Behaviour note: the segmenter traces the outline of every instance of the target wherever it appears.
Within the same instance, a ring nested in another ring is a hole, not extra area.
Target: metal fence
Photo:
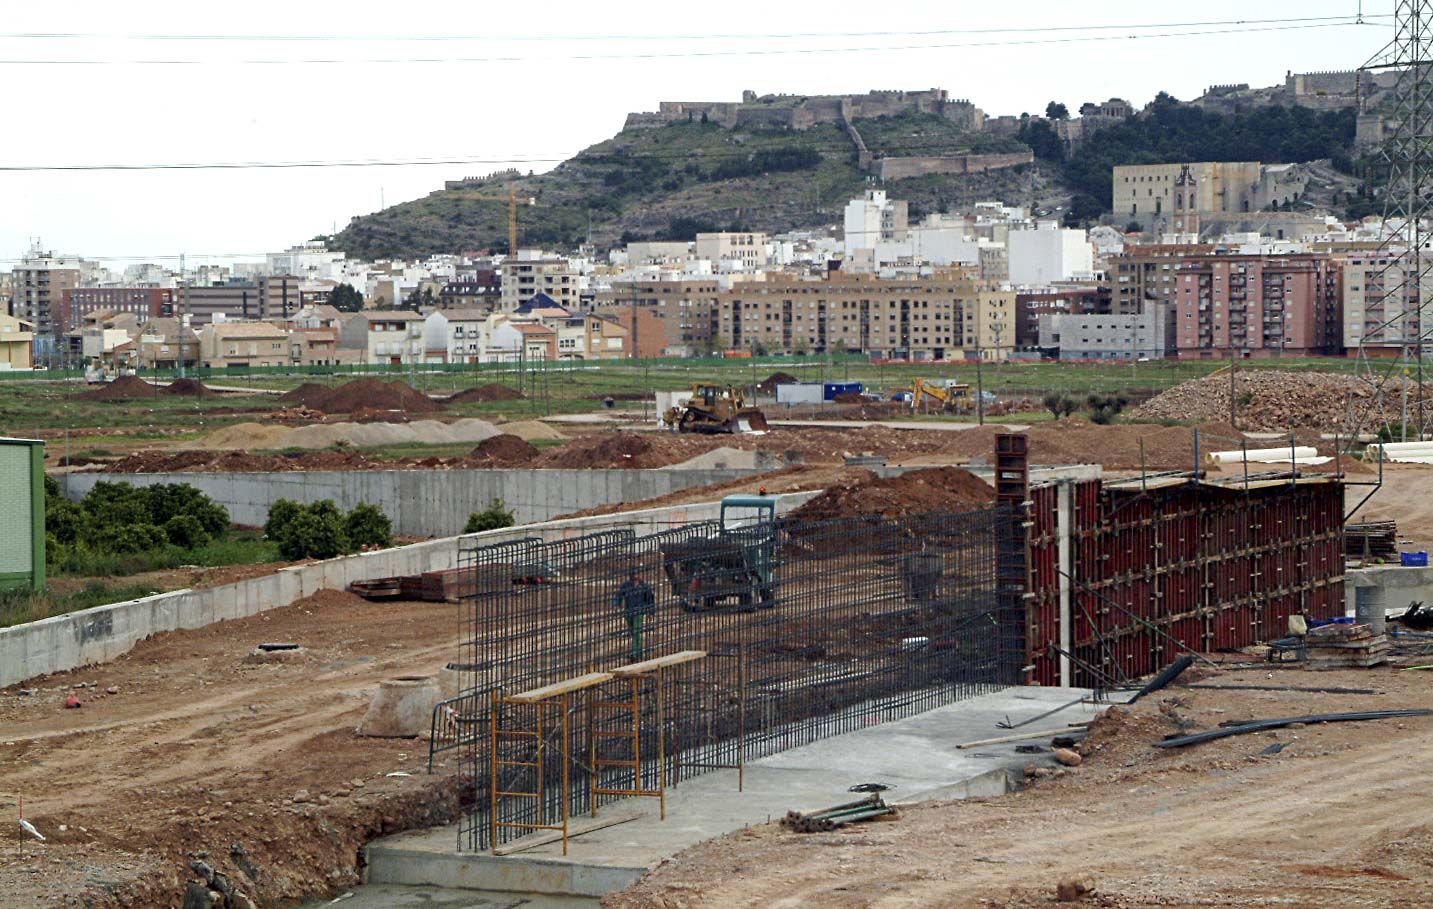
[[[923,514],[894,519],[859,517],[819,523],[751,522],[735,527],[703,522],[641,537],[619,530],[549,544],[530,540],[466,549],[460,559],[473,581],[463,603],[465,630],[458,666],[464,673],[464,695],[439,707],[442,745],[459,748],[465,785],[473,785],[474,807],[460,826],[459,849],[478,850],[498,846],[536,827],[587,812],[617,797],[604,792],[654,791],[716,768],[743,766],[747,761],[857,728],[914,714],[1015,681],[1012,667],[1000,665],[996,594],[996,542],[1018,517],[1009,505],[963,514]],[[507,697],[684,650],[706,655],[634,681],[619,679],[577,688],[555,700],[512,704]]]

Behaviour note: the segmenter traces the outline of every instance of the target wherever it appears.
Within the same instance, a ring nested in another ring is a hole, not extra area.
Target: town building
[[[288,332],[272,323],[259,321],[220,321],[206,325],[198,332],[201,360],[204,366],[215,369],[235,367],[243,368],[287,366],[290,362],[290,341]]]
[[[1076,287],[1043,288],[1018,290],[1016,294],[1015,341],[1017,349],[1026,350],[1040,346],[1040,318],[1046,315],[1081,315],[1106,314],[1112,312],[1109,286],[1093,285],[1081,285]]]
[[[178,319],[171,317],[157,317],[148,319],[140,326],[138,334],[133,338],[137,366],[142,369],[177,369],[182,359],[185,367],[198,366],[201,356],[198,334]]]
[[[1084,230],[1061,228],[1056,221],[1040,221],[1035,230],[1011,230],[1007,237],[1009,282],[1018,286],[1043,286],[1062,281],[1093,278],[1093,250]]]
[[[60,317],[64,291],[80,286],[82,274],[91,270],[95,265],[72,256],[58,256],[35,247],[12,269],[10,314],[33,324],[39,354],[43,357],[53,353],[57,338],[64,334],[65,328]]]
[[[1411,286],[1417,279],[1408,272],[1406,251],[1397,249],[1381,249],[1347,256],[1343,262],[1343,313],[1342,344],[1349,350],[1360,349],[1376,354],[1398,353],[1407,345],[1418,345],[1424,334],[1418,304],[1409,304]],[[1433,301],[1433,275],[1425,270],[1416,300]]]
[[[908,206],[906,200],[889,200],[884,190],[867,190],[862,199],[851,200],[845,208],[843,223],[844,250],[847,257],[854,257],[859,249],[874,249],[878,243],[905,241],[909,227]]]
[[[443,309],[485,309],[490,312],[498,310],[502,305],[501,280],[499,273],[493,269],[482,269],[470,275],[461,276],[443,284],[438,293],[437,306]]]
[[[1172,327],[1167,308],[1153,303],[1142,314],[1068,314],[1052,313],[1039,316],[1039,348],[1058,351],[1058,360],[1140,360],[1164,358],[1169,350],[1169,331]]]
[[[426,362],[458,363],[476,363],[483,362],[494,321],[494,313],[485,307],[438,309],[428,314],[423,323],[423,340],[424,358]]]
[[[340,347],[360,351],[362,363],[396,365],[422,362],[424,358],[424,331],[425,315],[405,310],[369,311],[344,315],[340,332]]]
[[[34,327],[32,323],[5,313],[0,313],[0,371],[13,370],[28,370],[33,368]]]
[[[1148,303],[1161,303],[1172,308],[1177,300],[1177,268],[1185,258],[1214,254],[1217,248],[1214,244],[1127,245],[1121,255],[1111,257],[1109,273],[1111,281],[1112,311],[1121,314],[1136,314],[1142,312]]]
[[[732,263],[737,267],[717,270],[758,271],[767,264],[766,237],[765,233],[741,232],[696,233],[695,248],[696,258],[707,259],[717,266],[721,263]]]
[[[183,286],[178,292],[176,313],[189,317],[191,325],[198,327],[220,320],[264,320],[274,322],[288,322],[304,308],[305,302],[300,279],[294,276],[261,276],[253,281],[237,279],[218,285]]]
[[[544,323],[555,329],[557,337],[557,359],[562,360],[607,360],[628,358],[628,330],[616,321],[589,313],[577,313],[552,323],[544,319]]]
[[[124,286],[67,288],[63,291],[59,311],[59,321],[63,332],[73,331],[82,325],[84,316],[97,311],[113,313],[127,312],[138,316],[141,321],[171,316],[173,312],[175,290],[168,288]]]
[[[1195,188],[1196,212],[1201,221],[1260,211],[1275,205],[1287,206],[1302,195],[1308,181],[1307,171],[1301,165],[1246,162],[1202,162],[1115,166],[1113,173],[1113,216],[1119,223],[1132,222],[1155,234],[1172,233],[1176,212],[1175,200],[1178,189],[1192,181]],[[1181,216],[1188,213],[1188,197],[1184,195]]]
[[[517,256],[505,260],[502,264],[501,289],[501,303],[504,310],[510,311],[539,293],[544,293],[565,307],[577,307],[580,302],[580,276],[564,258],[544,257],[541,252],[533,250],[520,250]]]
[[[1215,358],[1233,353],[1241,357],[1332,355],[1342,350],[1342,264],[1328,257],[1304,254],[1266,256],[1222,253],[1186,259],[1180,263],[1177,273],[1176,337],[1179,358]]]
[[[596,294],[596,310],[602,314],[615,315],[623,326],[631,330],[633,325],[632,311],[651,314],[636,318],[635,355],[644,358],[667,356],[688,356],[712,351],[718,332],[716,312],[722,284],[716,277],[686,280],[636,280],[614,284]]]

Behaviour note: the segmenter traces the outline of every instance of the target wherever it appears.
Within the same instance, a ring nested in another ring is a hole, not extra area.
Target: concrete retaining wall
[[[717,518],[719,502],[654,509],[520,526],[464,537],[449,537],[391,549],[284,568],[272,575],[200,590],[181,590],[89,609],[0,630],[0,688],[37,676],[110,660],[128,652],[140,640],[159,632],[203,627],[218,621],[241,618],[286,605],[322,589],[344,589],[351,581],[456,568],[462,540],[493,542],[536,536],[553,541],[608,529],[629,527],[641,535],[656,526]],[[787,513],[819,493],[807,492],[778,496],[778,512]]]
[[[760,471],[746,468],[644,470],[536,470],[512,469],[351,471],[302,471],[257,473],[71,474],[62,479],[65,495],[79,500],[100,480],[134,484],[189,483],[227,508],[234,523],[256,526],[263,525],[270,505],[281,497],[304,503],[330,498],[344,511],[364,501],[378,506],[390,517],[398,534],[406,536],[446,536],[460,533],[471,513],[486,509],[494,498],[502,499],[520,524],[551,520],[555,516],[605,505],[639,501],[702,485],[739,479]]]

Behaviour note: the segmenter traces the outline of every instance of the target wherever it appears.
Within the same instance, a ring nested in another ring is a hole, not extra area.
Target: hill
[[[330,246],[367,259],[480,249],[506,250],[508,190],[536,201],[519,209],[520,244],[566,248],[590,238],[600,246],[628,239],[692,239],[697,232],[724,229],[785,230],[838,223],[844,202],[867,186],[852,141],[838,125],[822,124],[799,130],[760,126],[725,128],[714,123],[680,121],[655,128],[627,128],[544,174],[522,176],[508,173],[472,181],[359,218],[330,240]],[[964,130],[937,115],[912,113],[853,121],[875,157],[894,153],[930,155],[983,154],[1026,150],[1018,140]],[[1018,195],[1031,181],[1024,167],[987,174],[938,179],[924,177],[895,182],[915,213],[945,209],[995,195]]]
[[[364,258],[411,257],[433,253],[477,250],[506,251],[508,190],[535,201],[519,210],[520,244],[567,249],[589,239],[600,247],[635,239],[691,240],[700,231],[746,229],[773,232],[838,224],[844,203],[869,185],[852,138],[837,123],[821,122],[799,130],[779,125],[721,125],[694,118],[626,128],[544,174],[523,176],[514,171],[457,183],[419,199],[359,218],[330,240],[330,246]],[[1071,223],[1092,222],[1108,210],[1113,165],[1208,160],[1258,160],[1268,163],[1332,160],[1332,168],[1316,168],[1308,201],[1356,205],[1353,177],[1354,112],[1273,105],[1227,112],[1205,109],[1162,94],[1141,113],[1091,134],[1071,154],[1044,118],[1027,118],[1014,137],[970,130],[937,114],[914,111],[851,120],[874,160],[884,157],[1000,154],[1034,149],[1035,163],[982,173],[925,175],[884,182],[891,195],[908,200],[913,218],[987,199],[1064,211]]]

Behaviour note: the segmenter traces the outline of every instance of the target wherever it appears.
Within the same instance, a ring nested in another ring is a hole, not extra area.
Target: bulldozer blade
[[[758,409],[742,410],[737,416],[737,421],[742,427],[741,431],[757,431],[764,432],[769,430],[769,425],[762,411]]]

